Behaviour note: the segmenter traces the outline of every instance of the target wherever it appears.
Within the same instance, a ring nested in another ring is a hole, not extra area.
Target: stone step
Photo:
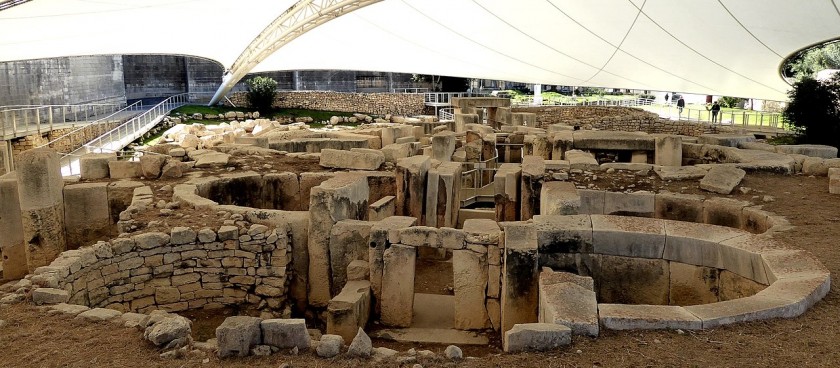
[[[481,333],[451,329],[441,328],[419,328],[412,327],[401,329],[386,329],[375,331],[370,334],[371,337],[386,340],[409,343],[424,343],[462,345],[487,345],[489,341],[488,337]]]

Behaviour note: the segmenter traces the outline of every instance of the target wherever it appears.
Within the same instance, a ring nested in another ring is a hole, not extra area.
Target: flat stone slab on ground
[[[744,170],[735,167],[727,166],[714,166],[709,170],[708,174],[701,179],[700,184],[700,188],[704,190],[720,194],[730,194],[735,187],[739,184],[744,177],[746,173]]]
[[[78,314],[76,318],[85,319],[93,321],[108,321],[118,317],[123,313],[115,310],[103,308],[95,308]]]
[[[570,328],[575,335],[581,335],[597,337],[599,333],[598,308],[595,292],[587,289],[576,284],[567,282],[549,285],[540,285],[540,321],[544,323],[563,325]]]
[[[659,329],[681,329],[694,330],[702,328],[702,321],[682,307],[678,306],[629,305],[627,304],[599,304],[599,319],[602,326],[607,329],[616,330]]]
[[[412,327],[401,329],[386,329],[377,331],[371,334],[370,337],[400,342],[413,343],[427,343],[442,344],[465,345],[487,345],[489,341],[488,337],[482,334],[472,332],[453,329],[437,328],[419,328]]]
[[[654,172],[663,180],[691,180],[703,178],[708,172],[708,170],[704,168],[695,166],[669,167],[664,166],[656,169]]]
[[[86,306],[72,304],[60,303],[50,307],[51,313],[58,313],[72,315],[74,316],[86,311],[90,310],[90,308]]]
[[[565,326],[547,323],[528,323],[526,324],[515,324],[511,330],[504,333],[504,351],[511,353],[530,351],[544,351],[567,345],[571,343],[571,329]]]

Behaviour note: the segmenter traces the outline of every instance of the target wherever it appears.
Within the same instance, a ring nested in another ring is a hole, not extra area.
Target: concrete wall
[[[121,56],[81,56],[7,62],[0,64],[0,105],[74,104],[89,102],[112,102],[125,101],[125,88],[123,82],[123,64]]]
[[[170,55],[123,55],[122,59],[124,63],[124,75],[126,98],[131,99],[151,97],[160,97],[187,92],[187,71],[185,63],[185,57]]]

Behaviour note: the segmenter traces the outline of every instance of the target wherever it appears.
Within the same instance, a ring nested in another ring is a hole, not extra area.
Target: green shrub
[[[793,89],[788,94],[790,101],[782,115],[784,120],[793,126],[801,143],[822,144],[840,147],[840,73],[836,73],[831,79],[824,81],[818,81],[809,77],[805,77],[793,84]]]
[[[737,108],[742,101],[743,103],[743,99],[739,98],[732,97],[726,96],[722,96],[718,101],[722,107],[729,108]]]
[[[257,76],[250,79],[246,82],[248,89],[247,97],[251,107],[265,114],[269,113],[272,107],[276,93],[277,82],[273,79],[267,77]]]

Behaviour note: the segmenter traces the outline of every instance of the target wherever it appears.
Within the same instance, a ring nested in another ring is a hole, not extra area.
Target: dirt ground
[[[464,348],[467,358],[456,365],[466,367],[684,367],[787,367],[791,366],[827,367],[840,365],[840,304],[836,285],[832,285],[827,297],[798,318],[738,324],[704,331],[603,331],[598,339],[575,337],[572,345],[551,352],[510,355],[501,354],[496,347]],[[5,367],[275,367],[287,362],[293,367],[358,367],[384,364],[341,357],[324,361],[308,353],[295,356],[279,354],[263,358],[219,359],[209,354],[191,355],[181,360],[165,360],[159,357],[160,352],[141,339],[142,332],[110,325],[75,321],[66,317],[49,315],[29,305],[13,305],[0,308],[0,320],[5,320],[5,326],[0,327],[0,364]],[[784,176],[750,173],[741,184],[754,190],[749,193],[730,197],[757,202],[756,196],[770,195],[776,199],[764,204],[764,209],[785,216],[797,227],[777,236],[783,243],[810,251],[835,275],[840,274],[840,253],[836,249],[840,233],[840,196],[828,194],[828,181],[826,177]],[[696,181],[662,183],[662,188],[677,192],[698,193]],[[412,347],[442,352],[443,346],[413,346],[375,341],[374,346],[386,346],[404,351]],[[425,367],[454,366],[450,362],[422,359],[417,362]],[[392,362],[385,366],[398,365]]]

